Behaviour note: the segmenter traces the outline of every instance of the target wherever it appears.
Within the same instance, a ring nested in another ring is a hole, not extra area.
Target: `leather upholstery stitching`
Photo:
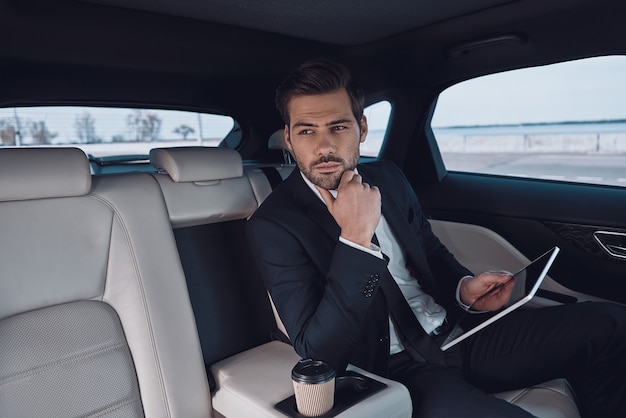
[[[78,362],[85,359],[122,348],[127,347],[126,341],[121,340],[105,346],[85,350],[80,353],[76,353],[66,357],[35,368],[20,372],[6,377],[0,381],[0,385],[4,385],[10,383],[48,371],[52,369]]]
[[[88,417],[96,417],[105,416],[110,414],[115,411],[141,401],[137,398],[128,398],[128,399],[117,403],[93,413],[85,416]]]

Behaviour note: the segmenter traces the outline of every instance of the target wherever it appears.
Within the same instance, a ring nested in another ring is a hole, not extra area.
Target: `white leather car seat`
[[[286,139],[284,133],[284,129],[280,129],[273,132],[268,141],[268,148],[271,150],[277,150],[282,152],[283,156],[283,163],[288,166],[294,166],[295,162],[293,157],[288,149]]]
[[[158,170],[155,176],[163,191],[185,269],[195,311],[206,362],[215,380],[212,404],[218,415],[229,417],[285,417],[274,405],[293,394],[290,374],[292,368],[300,358],[291,346],[280,341],[269,341],[269,329],[265,335],[258,335],[258,330],[266,326],[265,317],[271,321],[273,330],[276,326],[267,296],[247,246],[245,235],[245,222],[272,188],[261,170],[244,170],[239,152],[223,148],[187,147],[153,149],[150,156],[152,165]],[[385,383],[388,387],[340,414],[339,417],[351,417],[384,416],[392,418],[411,417],[411,402],[406,388],[398,383],[361,371],[368,376]]]
[[[210,417],[212,413],[209,390],[186,286],[163,199],[157,184],[149,174],[138,173],[92,179],[86,155],[77,149],[0,149],[0,417],[59,417],[82,416],[133,417]]]

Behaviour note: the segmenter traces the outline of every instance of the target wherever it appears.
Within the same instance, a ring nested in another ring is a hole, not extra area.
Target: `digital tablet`
[[[475,325],[469,329],[464,325],[468,318],[468,314],[472,316],[471,320],[475,320],[480,313],[476,314],[466,313],[461,317],[442,345],[441,350],[446,350],[513,311],[531,300],[535,295],[560,250],[559,247],[555,247],[544,254],[513,275],[515,281],[510,300],[497,314],[486,319],[478,325]]]

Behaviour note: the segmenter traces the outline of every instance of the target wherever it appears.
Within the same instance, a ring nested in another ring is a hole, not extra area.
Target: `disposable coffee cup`
[[[325,362],[311,359],[303,359],[298,362],[292,370],[292,378],[294,389],[297,409],[298,413],[305,416],[314,417],[323,415],[332,409],[334,402],[335,379],[336,373],[334,369]]]

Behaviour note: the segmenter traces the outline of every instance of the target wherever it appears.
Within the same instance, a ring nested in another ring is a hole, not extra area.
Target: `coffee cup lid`
[[[329,381],[335,377],[335,370],[325,362],[311,359],[303,359],[296,364],[292,370],[292,379],[297,382],[308,384],[317,384]]]

